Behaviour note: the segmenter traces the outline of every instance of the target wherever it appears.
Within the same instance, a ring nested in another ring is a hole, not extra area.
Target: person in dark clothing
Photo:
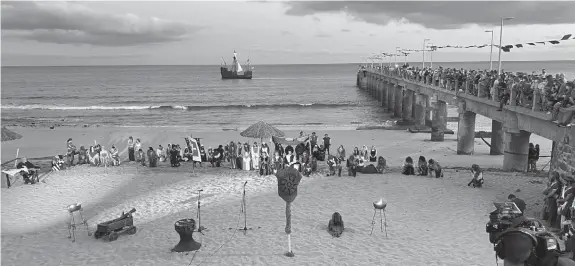
[[[409,156],[405,159],[403,167],[402,174],[407,175],[415,175],[415,172],[413,160],[413,159]]]
[[[317,144],[318,139],[318,135],[317,137],[316,132],[313,132],[310,138],[310,143],[312,148],[313,147]]]
[[[176,167],[180,165],[180,162],[178,160],[178,151],[176,146],[174,145],[172,145],[172,149],[168,152],[170,152],[170,162],[172,167]]]
[[[511,194],[508,196],[508,200],[514,203],[519,209],[523,214],[526,208],[526,204],[522,199],[518,198],[513,194]]]
[[[325,134],[323,139],[325,151],[326,151],[328,155],[330,155],[330,151],[331,139],[328,135],[329,134]]]
[[[500,97],[500,104],[499,109],[496,110],[498,111],[502,111],[504,105],[509,101],[510,97],[510,92],[505,82],[503,81],[505,79],[502,79],[502,81],[499,83],[502,89],[502,93]]]
[[[528,165],[527,172],[533,172],[535,169],[535,160],[536,152],[533,143],[529,143],[528,158]]]
[[[17,164],[17,169],[23,169],[21,172],[20,172],[24,180],[25,184],[34,184],[37,182],[33,179],[35,178],[30,179],[31,175],[32,177],[36,174],[36,170],[40,168],[36,166],[23,157],[21,162]],[[24,169],[22,168],[27,168],[26,170]]]

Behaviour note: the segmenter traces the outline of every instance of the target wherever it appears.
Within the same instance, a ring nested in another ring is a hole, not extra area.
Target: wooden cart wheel
[[[137,232],[137,228],[134,226],[133,226],[126,232],[130,235],[132,235],[136,233]]]
[[[110,233],[108,237],[110,243],[111,242],[117,240],[118,236],[119,235],[115,232],[111,232],[113,233]]]

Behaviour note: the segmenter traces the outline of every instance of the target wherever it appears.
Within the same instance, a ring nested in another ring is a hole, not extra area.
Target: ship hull
[[[238,74],[237,72],[234,72],[225,67],[221,67],[220,69],[221,71],[221,75],[222,79],[252,79],[252,71],[250,70],[246,71],[242,74]]]

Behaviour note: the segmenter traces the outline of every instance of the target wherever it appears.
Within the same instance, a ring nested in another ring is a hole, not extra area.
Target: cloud
[[[2,24],[2,37],[8,37],[48,43],[67,44],[88,44],[102,46],[127,46],[178,41],[185,38],[187,34],[198,31],[200,27],[172,21],[164,20],[155,17],[143,18],[133,14],[116,15],[99,12],[76,3],[60,2],[2,2],[1,20]]]
[[[379,25],[386,25],[391,22],[406,20],[412,23],[423,25],[428,28],[439,29],[456,29],[468,24],[475,24],[489,26],[499,25],[500,18],[515,15],[515,19],[504,22],[508,25],[530,25],[541,24],[546,25],[575,23],[575,17],[572,12],[575,8],[575,1],[542,1],[538,2],[524,1],[519,2],[501,1],[426,1],[416,2],[412,1],[396,2],[380,1],[366,2],[362,1],[340,2],[331,1],[327,2],[305,2],[285,2],[288,8],[286,14],[296,16],[304,16],[322,13],[344,13],[356,20]]]

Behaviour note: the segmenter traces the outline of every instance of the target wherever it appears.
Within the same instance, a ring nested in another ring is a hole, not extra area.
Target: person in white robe
[[[243,153],[243,157],[242,168],[243,170],[250,171],[251,169],[251,158],[250,149],[248,145],[247,144],[244,146]]]
[[[257,143],[258,142],[254,142],[251,149],[252,163],[253,169],[258,170],[259,170],[260,165],[260,149]]]

